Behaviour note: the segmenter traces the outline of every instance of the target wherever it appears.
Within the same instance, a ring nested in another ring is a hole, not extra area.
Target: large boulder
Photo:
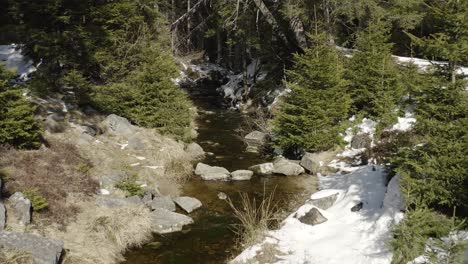
[[[305,173],[305,171],[303,167],[302,167],[297,163],[296,163],[284,158],[277,158],[273,163],[274,168],[273,173],[277,174],[281,174],[287,176],[296,176]]]
[[[14,217],[15,218],[19,221],[19,224],[25,225],[30,224],[31,220],[31,215],[32,205],[30,200],[24,197],[23,193],[19,192],[15,192],[8,200],[8,201],[10,205],[9,211],[9,215]]]
[[[62,253],[64,244],[62,241],[50,239],[43,237],[31,234],[22,233],[18,233],[2,232],[0,235],[0,248],[23,251],[27,253],[31,254],[35,264],[58,264]]]
[[[322,197],[316,199],[312,199],[308,201],[311,204],[323,210],[329,209],[330,207],[334,205],[338,197],[338,193],[333,194],[328,196]]]
[[[370,148],[372,140],[369,135],[370,134],[365,133],[361,133],[354,136],[351,141],[351,147],[355,149],[368,148]]]
[[[299,221],[305,224],[312,225],[317,225],[327,221],[328,219],[323,216],[317,208],[313,207],[304,215],[302,216],[295,216]]]
[[[159,197],[155,197],[150,203],[150,206],[152,210],[161,209],[165,209],[169,211],[176,211],[176,206],[171,197],[167,196],[163,196]]]
[[[231,173],[231,179],[234,180],[240,181],[241,180],[250,180],[254,173],[253,171],[247,170],[237,170]]]
[[[152,227],[152,231],[157,234],[163,234],[175,232],[180,231],[186,225],[193,223],[193,219],[187,216],[164,209],[156,209],[151,213]]]
[[[0,232],[2,232],[4,230],[6,221],[6,213],[4,204],[0,201]]]
[[[254,131],[246,135],[244,139],[248,146],[253,147],[259,148],[260,147],[266,142],[267,138],[267,134],[259,131]]]
[[[198,199],[191,197],[185,196],[181,196],[183,197],[178,197],[173,199],[175,203],[181,207],[185,212],[190,213],[195,210],[201,207],[203,205],[202,204]]]
[[[195,170],[195,174],[201,176],[202,179],[207,180],[227,180],[230,178],[230,174],[228,170],[224,168],[220,167],[207,165],[202,163],[198,163]]]
[[[136,131],[136,127],[133,126],[126,118],[118,116],[114,114],[108,115],[102,124],[108,128],[108,132],[114,134],[124,136],[129,136],[133,135]]]
[[[306,152],[304,156],[302,158],[300,162],[300,165],[310,172],[316,174],[316,173],[320,173],[326,175],[333,173],[334,173],[338,170],[337,169],[329,166],[327,166],[335,157],[335,153],[331,152],[324,152],[310,153]]]
[[[255,174],[264,176],[268,175],[272,175],[274,171],[274,167],[273,163],[262,163],[264,164],[260,164],[249,167],[249,170],[253,171]]]
[[[203,159],[205,156],[205,152],[201,146],[199,144],[195,143],[188,144],[185,150],[192,158],[196,160]]]

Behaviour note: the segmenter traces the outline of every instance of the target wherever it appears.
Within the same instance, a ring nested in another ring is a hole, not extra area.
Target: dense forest
[[[243,76],[243,101],[251,99],[260,112],[268,112],[270,103],[261,99],[273,89],[287,90],[277,110],[269,114],[270,120],[271,147],[283,149],[286,156],[299,157],[306,152],[321,152],[344,146],[343,133],[351,124],[350,117],[360,120],[368,118],[378,122],[375,138],[376,145],[367,152],[368,158],[388,167],[392,175],[399,174],[403,177],[401,189],[406,201],[405,219],[394,229],[390,246],[394,252],[393,263],[406,263],[421,255],[430,236],[440,238],[456,230],[465,230],[468,211],[468,100],[466,77],[460,67],[468,65],[468,3],[462,0],[351,0],[347,1],[327,0],[112,0],[83,1],[79,0],[0,0],[0,44],[19,43],[23,54],[32,60],[37,69],[27,82],[17,82],[9,71],[0,67],[0,144],[20,149],[36,149],[41,146],[43,129],[34,118],[36,107],[22,95],[24,88],[40,98],[65,93],[65,100],[79,109],[90,105],[102,113],[121,115],[140,127],[156,128],[158,132],[189,142],[193,105],[188,94],[173,81],[179,76],[181,68],[180,59],[201,54],[199,58]],[[388,130],[407,109],[411,109],[417,121],[411,130],[394,134]],[[397,63],[394,55],[426,59],[437,62],[422,70],[414,63]],[[257,79],[249,75],[248,66],[256,61],[254,71],[266,73],[266,78]],[[454,247],[447,250],[459,252],[463,247]]]

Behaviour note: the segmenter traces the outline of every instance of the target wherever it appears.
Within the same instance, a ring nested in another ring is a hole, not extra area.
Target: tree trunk
[[[191,33],[191,28],[190,17],[188,17],[187,20],[187,36],[188,36],[186,40],[187,50],[189,53],[191,49],[191,39],[189,35],[190,31]],[[191,1],[189,0],[187,0],[187,13],[189,13],[191,8]]]
[[[222,40],[221,31],[218,27],[216,32],[217,50],[217,56],[216,63],[219,64],[221,63],[222,59]]]
[[[298,46],[303,50],[307,48],[307,44],[304,27],[302,22],[298,16],[294,17],[289,21],[290,27],[293,32]]]
[[[263,0],[253,0],[257,7],[265,17],[267,22],[271,25],[273,29],[286,46],[290,46],[290,41],[287,39],[286,34],[282,31],[273,15],[269,10],[267,6],[264,4]]]

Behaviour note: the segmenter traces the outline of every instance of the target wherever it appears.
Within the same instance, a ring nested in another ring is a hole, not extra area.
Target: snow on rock
[[[28,75],[37,70],[33,65],[33,62],[24,57],[21,53],[21,50],[18,45],[14,44],[8,45],[0,45],[0,63],[4,63],[6,68],[14,71],[22,80],[28,80]]]
[[[275,242],[277,247],[283,254],[278,255],[276,263],[292,264],[299,263],[330,264],[385,264],[391,262],[392,254],[386,245],[391,237],[390,227],[403,218],[401,198],[398,187],[399,183],[399,176],[394,177],[386,188],[386,179],[387,175],[383,167],[377,166],[364,166],[347,175],[337,174],[325,177],[319,177],[321,187],[330,190],[325,190],[312,195],[311,198],[316,198],[338,193],[338,198],[334,205],[326,210],[318,209],[328,221],[314,226],[301,223],[295,216],[304,214],[316,206],[309,203],[305,204],[287,218],[279,230],[270,231],[268,235]],[[246,263],[255,257],[264,242],[247,249],[234,259],[233,263]],[[351,212],[351,208],[360,202],[364,202],[361,210],[357,212]]]
[[[413,125],[416,121],[416,118],[414,118],[412,113],[407,112],[406,114],[405,112],[405,117],[398,117],[398,122],[394,125],[393,126],[391,130],[404,131],[408,131]]]
[[[446,250],[441,248],[438,246],[434,245],[434,241],[431,237],[429,240],[429,245],[426,245],[425,252],[424,254],[418,257],[412,261],[407,264],[421,264],[442,263],[449,263],[450,259],[447,259],[448,255]],[[448,236],[441,239],[444,245],[449,247],[452,245],[457,244],[464,243],[468,242],[468,231],[458,231],[457,232],[453,232]],[[437,258],[438,262],[431,261],[431,256],[435,256]],[[466,262],[467,259],[466,250],[463,257]]]

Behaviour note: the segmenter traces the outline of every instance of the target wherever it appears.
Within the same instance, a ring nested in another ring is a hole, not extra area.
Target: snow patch
[[[5,63],[5,67],[10,70],[12,70],[18,75],[21,80],[25,80],[29,79],[29,75],[33,72],[36,71],[36,67],[33,66],[33,62],[22,55],[21,52],[20,46],[16,44],[11,44],[9,45],[0,45],[0,63]]]
[[[300,222],[295,216],[305,214],[315,206],[309,204],[305,204],[287,218],[279,230],[271,231],[267,235],[278,241],[275,245],[284,255],[277,256],[279,260],[274,263],[294,264],[309,261],[316,264],[384,264],[391,263],[392,255],[386,244],[391,238],[390,227],[402,219],[400,194],[398,188],[399,176],[395,176],[386,188],[386,174],[383,167],[377,166],[364,166],[347,175],[338,174],[325,177],[319,177],[321,187],[328,189],[311,196],[315,198],[339,193],[339,199],[333,206],[326,210],[317,209],[328,219],[325,223],[312,226]],[[247,249],[233,260],[245,263],[252,259],[261,247],[261,243]],[[351,212],[351,208],[360,202],[364,202],[361,210],[357,212]]]

